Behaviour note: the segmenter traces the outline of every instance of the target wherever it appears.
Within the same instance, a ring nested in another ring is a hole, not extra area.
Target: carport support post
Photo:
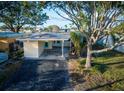
[[[62,40],[62,57],[64,57],[64,40]]]

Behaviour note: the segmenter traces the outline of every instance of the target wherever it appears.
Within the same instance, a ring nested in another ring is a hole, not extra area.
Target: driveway
[[[70,86],[68,81],[69,81],[68,71],[67,69],[67,65],[65,61],[66,60],[43,60],[45,61],[41,60],[25,60],[20,69],[17,71],[16,72],[10,79],[6,82],[5,83],[1,88],[1,90],[11,90],[20,91],[31,90],[29,91],[34,90],[41,90],[41,91],[45,90],[49,91],[56,90],[54,91],[59,90],[71,90]]]

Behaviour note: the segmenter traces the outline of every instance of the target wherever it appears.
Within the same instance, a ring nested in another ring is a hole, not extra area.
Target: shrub
[[[77,31],[78,32],[72,32],[70,33],[71,39],[71,40],[74,45],[75,50],[78,56],[80,56],[81,50],[85,45],[85,40],[86,42],[85,38],[81,32]]]
[[[106,64],[94,63],[93,64],[93,68],[102,73],[103,73],[107,70],[108,66]]]

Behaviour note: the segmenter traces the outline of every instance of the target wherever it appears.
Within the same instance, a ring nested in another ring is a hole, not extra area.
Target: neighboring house
[[[23,36],[24,35],[20,33],[8,32],[0,32],[0,51],[9,53],[11,50],[14,50],[16,41],[16,38],[19,37]]]
[[[60,47],[60,50],[62,54],[61,55],[63,58],[64,56],[64,47],[70,47],[70,40],[69,42],[70,38],[70,34],[68,33],[63,33],[47,32],[43,32],[39,33],[36,33],[31,35],[30,37],[26,38],[20,38],[16,40],[23,41],[24,43],[24,57],[29,58],[39,58],[41,54],[42,54],[45,49],[52,49],[54,47]]]
[[[98,44],[103,45],[107,44],[106,45],[107,47],[111,47],[114,43],[112,36],[110,35],[111,36],[106,37],[108,36],[103,37],[102,39],[98,41]],[[124,53],[124,44],[122,45],[121,45],[115,48],[114,50],[116,50],[116,51]]]

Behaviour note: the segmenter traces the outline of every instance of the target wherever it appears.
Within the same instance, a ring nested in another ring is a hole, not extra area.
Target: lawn
[[[103,90],[107,91],[114,90],[124,90],[124,54],[115,52],[113,51],[110,51],[95,55],[94,55],[93,59],[92,68],[88,69],[90,70],[85,70],[84,66],[85,62],[85,58],[77,59],[73,59],[69,60],[68,64],[69,70],[70,75],[71,79],[70,81],[75,90]]]

